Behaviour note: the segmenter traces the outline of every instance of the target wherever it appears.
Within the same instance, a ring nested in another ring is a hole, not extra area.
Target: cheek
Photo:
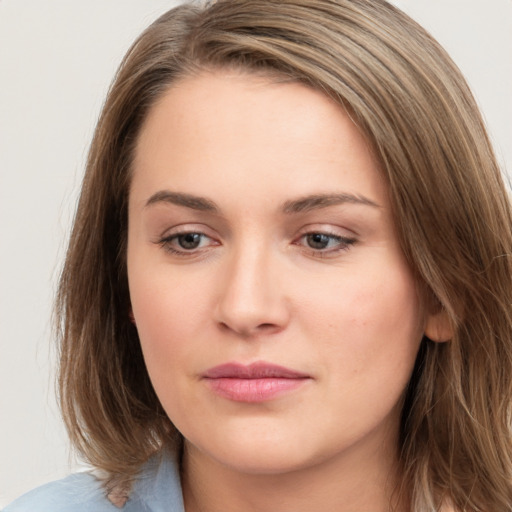
[[[187,428],[185,420],[191,416],[190,410],[200,410],[194,390],[196,379],[193,363],[201,352],[194,340],[201,339],[199,329],[204,323],[198,293],[186,287],[176,287],[175,282],[166,279],[150,280],[132,281],[130,288],[132,305],[146,368],[156,393],[162,405],[177,428]],[[165,283],[174,283],[171,287],[163,285]]]
[[[341,302],[336,328],[332,328],[328,334],[330,358],[325,361],[325,375],[335,393],[333,397],[333,409],[338,403],[340,389],[350,405],[342,401],[342,408],[352,411],[354,418],[361,422],[361,428],[379,423],[391,414],[398,414],[397,409],[412,372],[422,336],[420,305],[414,284],[407,272],[391,272],[384,277],[369,273],[365,282],[358,280],[359,285],[352,294],[347,290]]]
[[[188,352],[193,352],[193,343],[183,341],[197,339],[198,331],[205,321],[204,314],[205,304],[201,295],[195,288],[179,281],[168,274],[164,268],[153,274],[133,272],[130,282],[130,294],[133,311],[146,364],[152,380],[161,373],[165,374],[186,357]]]
[[[322,293],[311,294],[303,304],[310,313],[302,317],[310,337],[321,338],[321,342],[332,354],[329,364],[339,366],[342,374],[379,374],[396,371],[406,374],[411,371],[422,335],[422,323],[421,307],[415,284],[406,266],[379,265],[360,273],[355,272],[337,282],[331,282],[323,288]]]

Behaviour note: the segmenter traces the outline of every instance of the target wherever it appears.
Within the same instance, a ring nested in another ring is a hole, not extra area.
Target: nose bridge
[[[218,321],[234,331],[243,334],[249,334],[264,330],[278,330],[283,327],[287,320],[287,310],[284,295],[277,285],[276,278],[278,271],[278,259],[269,246],[259,238],[254,238],[247,240],[233,248],[226,261],[226,266],[218,306]]]

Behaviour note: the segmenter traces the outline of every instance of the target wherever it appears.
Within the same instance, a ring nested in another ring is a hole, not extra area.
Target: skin
[[[412,274],[404,259],[395,233],[386,186],[367,142],[343,110],[324,95],[302,85],[233,72],[215,71],[188,77],[173,85],[149,113],[138,140],[129,202],[128,273],[133,312],[150,378],[165,410],[185,438],[183,485],[186,511],[388,511],[390,495],[398,478],[396,452],[401,401],[424,332],[439,329],[438,319],[424,311]],[[308,375],[295,390],[257,404],[235,401],[215,393],[203,377],[208,368],[229,362],[248,364],[258,361],[271,362]],[[313,202],[296,202],[310,195],[338,195],[314,208]],[[208,203],[193,203],[173,194],[185,194],[208,199]]]

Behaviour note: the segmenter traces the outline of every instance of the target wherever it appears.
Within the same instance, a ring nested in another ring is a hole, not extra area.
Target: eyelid
[[[348,239],[359,239],[359,234],[355,231],[346,227],[333,224],[325,223],[312,223],[306,225],[302,227],[298,230],[297,237],[312,233],[320,233],[332,236],[337,237]]]
[[[157,237],[160,239],[187,233],[200,233],[205,235],[211,238],[216,238],[216,233],[210,227],[204,224],[200,223],[183,223],[164,229]]]
[[[212,232],[212,230],[203,224],[194,224],[183,224],[166,229],[162,234],[158,236],[154,243],[161,246],[166,251],[171,254],[176,256],[193,258],[192,257],[201,255],[209,247],[221,245],[217,238]],[[188,234],[199,234],[212,242],[205,246],[187,250],[186,248],[173,247],[172,243],[181,236],[187,235]]]
[[[352,246],[358,242],[358,238],[353,231],[344,228],[340,228],[332,225],[320,224],[306,225],[302,228],[294,239],[293,244],[302,246],[303,250],[313,257],[322,258],[336,257],[341,253],[349,250]],[[320,249],[316,249],[302,244],[301,241],[309,235],[313,235],[316,234],[320,234],[338,240],[339,243],[334,248]],[[349,231],[350,235],[343,233],[344,232]]]

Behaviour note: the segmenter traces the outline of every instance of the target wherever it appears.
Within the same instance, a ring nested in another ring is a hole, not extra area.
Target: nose
[[[247,248],[233,253],[226,263],[225,270],[219,278],[221,282],[216,308],[216,320],[221,327],[246,338],[252,337],[264,334],[272,334],[282,331],[289,322],[290,314],[290,305],[279,279],[279,270],[277,261],[261,247],[257,248]]]

